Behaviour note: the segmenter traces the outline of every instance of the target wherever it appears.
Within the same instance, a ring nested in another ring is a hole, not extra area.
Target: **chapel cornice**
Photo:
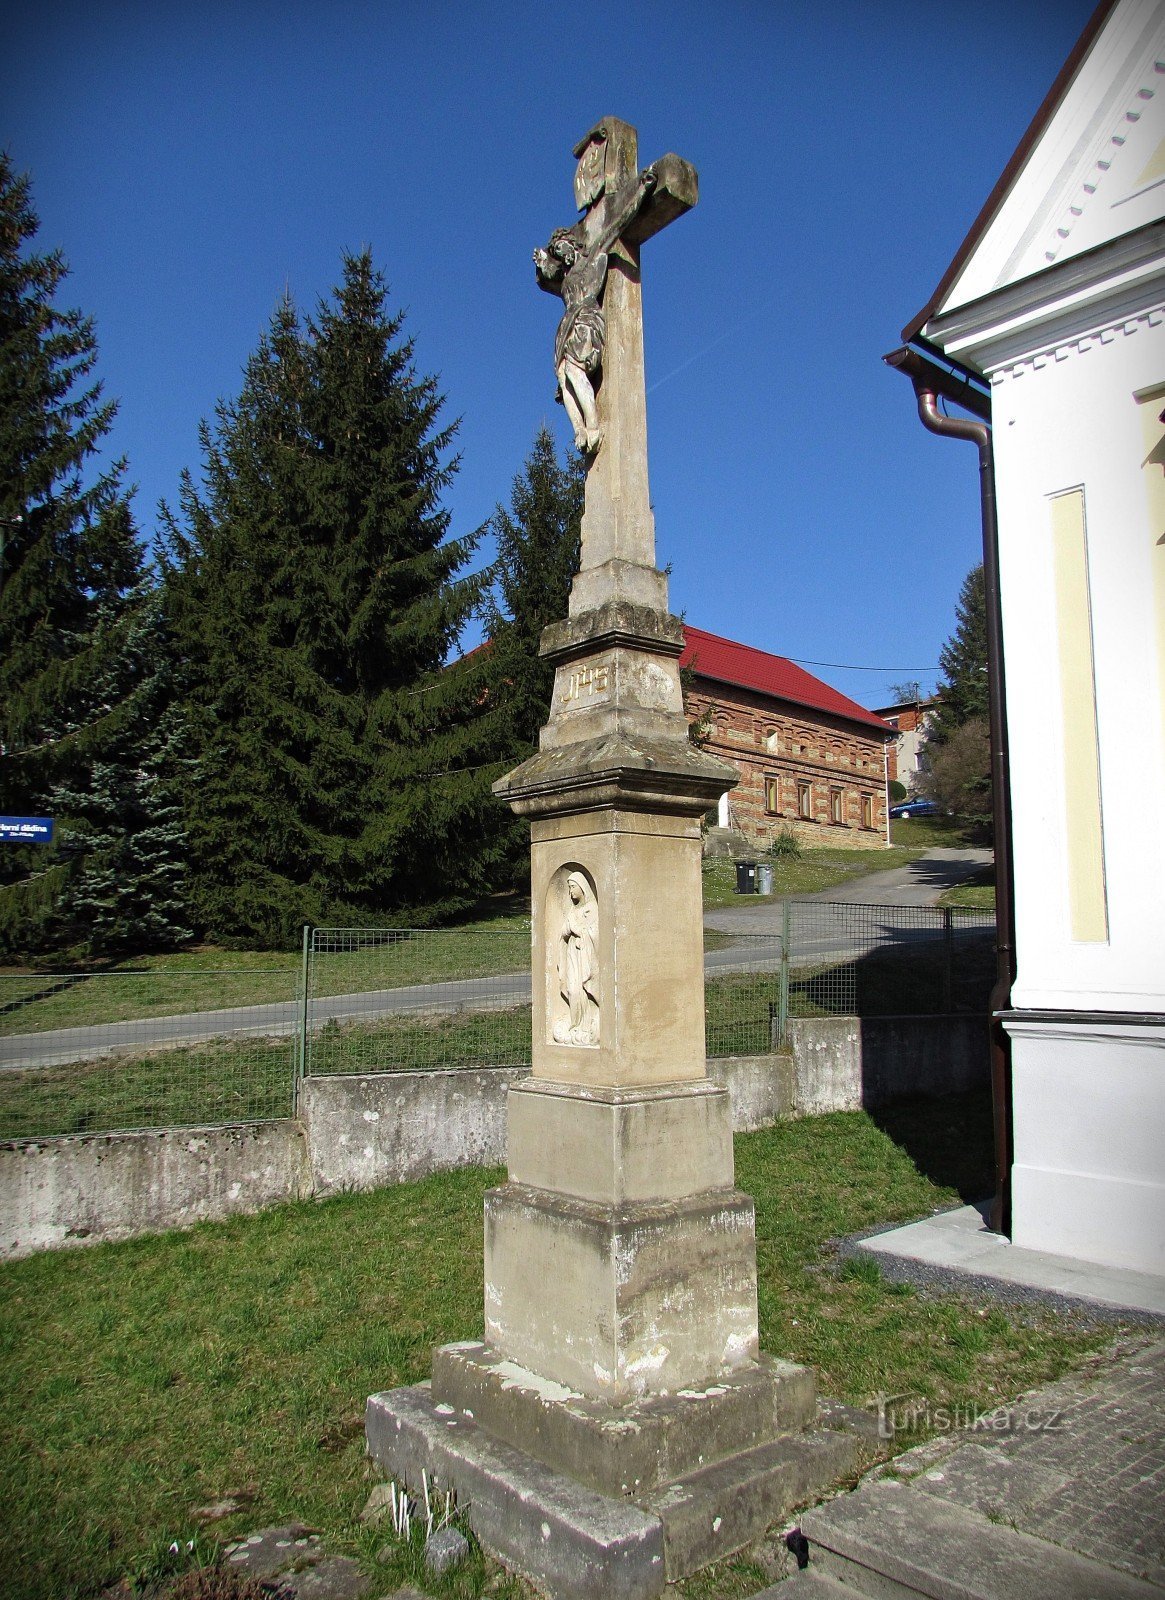
[[[1051,266],[931,320],[925,330],[926,338],[950,355],[990,377],[998,370],[1138,320],[1165,302],[1165,218],[1147,224],[1129,234]]]

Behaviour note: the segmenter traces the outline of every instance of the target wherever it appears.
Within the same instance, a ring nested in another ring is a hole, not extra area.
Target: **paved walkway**
[[[1060,1600],[1148,1595],[1165,1589],[1165,1341],[1146,1337],[1128,1339],[1096,1356],[1075,1374],[1036,1390],[955,1432],[945,1433],[873,1470],[856,1492],[825,1503],[801,1519],[809,1544],[809,1567],[795,1579],[764,1593],[778,1600],[835,1592],[830,1578],[848,1585],[836,1592],[854,1597],[905,1591],[885,1584],[909,1582],[909,1593],[999,1597],[1055,1595]]]
[[[1054,1301],[1069,1306],[1082,1306],[1165,1319],[1165,1278],[1121,1267],[1102,1265],[1015,1246],[1008,1239],[989,1230],[984,1219],[985,1205],[966,1206],[875,1234],[859,1242],[853,1249],[878,1261],[887,1277],[948,1288],[971,1287],[986,1289],[1010,1300]]]
[[[794,905],[820,903],[901,907],[933,907],[944,891],[966,880],[993,859],[991,850],[976,848],[936,848],[912,863],[864,876],[815,894],[790,897]],[[733,905],[705,912],[705,927],[732,933],[780,933],[784,903],[778,898],[770,899],[744,895]]]

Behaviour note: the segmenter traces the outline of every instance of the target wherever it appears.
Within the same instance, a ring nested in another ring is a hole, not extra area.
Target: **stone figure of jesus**
[[[535,251],[533,257],[540,285],[562,296],[566,308],[555,338],[555,368],[558,381],[557,398],[564,404],[571,422],[577,448],[593,457],[603,442],[595,391],[601,372],[606,331],[601,303],[607,276],[610,249],[653,192],[657,179],[653,166],[638,173],[617,198],[605,226],[587,248],[582,224],[555,230],[546,246]]]
[[[599,1021],[598,996],[596,905],[593,893],[584,875],[576,870],[566,878],[566,896],[557,957],[557,974],[560,993],[567,1006],[567,1017],[556,1022],[552,1031],[556,1042],[583,1045],[597,1044]]]

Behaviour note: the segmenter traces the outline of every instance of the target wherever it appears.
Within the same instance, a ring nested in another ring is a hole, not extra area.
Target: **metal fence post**
[[[943,921],[942,1011],[949,1015],[953,1010],[953,915],[951,907],[943,907],[942,911]]]
[[[310,950],[312,929],[310,924],[303,924],[302,951],[296,1057],[296,1073],[294,1111],[298,1116],[301,1086],[307,1071],[308,1028],[308,1002],[310,979]]]
[[[788,1038],[790,953],[791,937],[791,903],[786,899],[783,903],[783,917],[779,983],[778,1010],[778,1047],[785,1048]]]

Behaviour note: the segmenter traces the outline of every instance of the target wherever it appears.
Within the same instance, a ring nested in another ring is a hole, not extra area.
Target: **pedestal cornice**
[[[737,774],[728,764],[680,740],[631,740],[616,733],[542,749],[493,785],[493,792],[511,805],[516,814],[532,817],[609,808],[654,811],[696,817],[707,811],[736,780]]]

